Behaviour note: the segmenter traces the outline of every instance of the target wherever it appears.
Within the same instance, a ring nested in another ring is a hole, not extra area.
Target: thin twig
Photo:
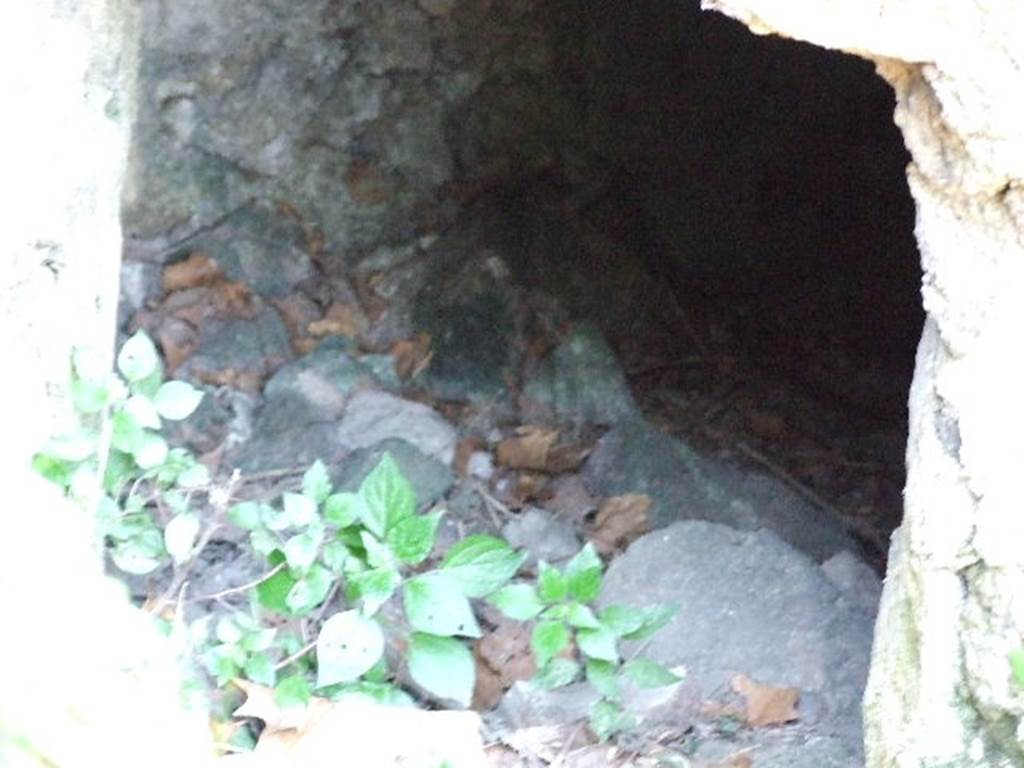
[[[302,474],[309,468],[307,467],[293,467],[289,468],[283,468],[273,469],[255,473],[247,474],[242,482],[246,484],[264,480],[270,480]]]
[[[841,517],[845,517],[840,509],[825,499],[782,467],[747,444],[739,441],[736,446],[741,452],[770,471],[805,498],[820,508],[833,513]]]
[[[484,505],[496,530],[500,531],[502,527],[501,522],[495,513],[495,509],[508,517],[513,517],[515,513],[506,505],[492,495],[479,483],[474,483],[473,488],[478,493],[485,503]]]
[[[211,594],[190,598],[187,602],[199,602],[213,600],[218,600],[226,596],[246,591],[253,588],[270,579],[284,568],[288,564],[283,561],[269,571],[258,578],[245,584],[216,592]]]
[[[316,647],[317,642],[315,639],[295,653],[279,662],[275,665],[274,670],[279,671],[304,656]]]

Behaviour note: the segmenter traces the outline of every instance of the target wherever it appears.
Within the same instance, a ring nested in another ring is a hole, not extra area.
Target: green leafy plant
[[[620,641],[640,641],[648,638],[672,619],[676,611],[674,607],[657,605],[644,608],[615,604],[596,611],[593,604],[600,595],[603,576],[603,563],[591,544],[587,544],[562,570],[542,562],[538,564],[537,585],[526,583],[511,584],[493,594],[489,601],[509,617],[519,620],[535,620],[530,643],[538,666],[536,683],[549,688],[561,687],[584,677],[602,695],[591,710],[591,728],[602,739],[633,726],[633,720],[622,704],[624,682],[642,688],[658,687],[678,682],[678,676],[654,661],[642,657],[623,659]]]
[[[153,342],[140,330],[125,343],[116,359],[118,374],[107,371],[97,356],[84,349],[74,351],[69,392],[78,416],[76,427],[52,439],[33,459],[35,469],[97,515],[99,537],[111,544],[110,555],[117,568],[130,574],[147,574],[172,561],[179,564],[190,558],[201,527],[199,516],[193,511],[192,495],[210,483],[206,468],[184,449],[170,448],[160,432],[164,420],[176,421],[188,417],[200,404],[202,393],[184,381],[164,381],[161,361]]]
[[[433,569],[421,568],[433,550],[441,512],[418,513],[413,490],[390,455],[385,454],[355,492],[334,492],[326,468],[319,460],[304,474],[301,493],[285,493],[277,505],[249,501],[232,506],[227,517],[249,533],[251,548],[267,557],[269,573],[254,589],[258,608],[299,622],[300,635],[316,634],[316,640],[304,646],[317,657],[314,666],[301,653],[272,667],[272,671],[290,673],[278,681],[269,671],[257,681],[287,686],[277,694],[294,699],[298,690],[339,695],[355,691],[387,700],[403,700],[405,695],[387,684],[387,671],[381,668],[385,653],[385,632],[378,614],[395,593],[401,595],[408,635],[403,639],[410,679],[435,697],[468,706],[474,685],[474,662],[466,643],[482,634],[470,601],[501,589],[517,572],[526,557],[500,539],[488,536],[471,536],[457,543]],[[242,645],[247,634],[216,646],[211,667],[221,681],[248,671],[254,659]],[[340,592],[347,607],[321,621],[326,604]],[[305,677],[308,684],[302,687],[294,677]],[[260,673],[269,668],[261,662]]]
[[[221,493],[220,512],[247,533],[250,548],[266,559],[267,571],[251,584],[199,599],[215,599],[231,592],[249,592],[249,606],[214,620],[210,614],[188,626],[186,642],[219,687],[241,677],[273,688],[279,706],[303,706],[315,694],[332,699],[358,693],[387,703],[413,703],[389,664],[388,647],[401,650],[409,680],[439,701],[470,705],[476,669],[469,644],[482,633],[471,601],[485,599],[512,619],[533,623],[531,643],[538,667],[535,683],[552,689],[585,678],[602,695],[591,712],[591,727],[602,740],[633,724],[623,705],[623,686],[653,687],[676,682],[676,675],[648,658],[622,658],[620,642],[644,640],[671,620],[675,610],[668,607],[594,606],[602,587],[603,562],[588,544],[561,570],[541,562],[535,582],[513,582],[527,556],[499,538],[477,534],[458,541],[441,560],[431,560],[442,511],[420,512],[411,486],[391,456],[386,453],[354,492],[336,491],[326,467],[318,460],[302,476],[301,487],[275,501],[232,501],[233,482]],[[159,432],[164,420],[185,419],[198,405],[203,394],[183,381],[164,381],[161,361],[152,341],[140,331],[125,344],[117,358],[117,374],[106,372],[93,356],[77,351],[72,363],[71,396],[79,415],[78,427],[54,439],[33,459],[37,470],[96,513],[99,532],[117,568],[132,574],[146,574],[172,562],[181,571],[201,551],[218,520],[210,521],[205,532],[194,503],[197,492],[213,493],[207,470],[187,451],[169,447]],[[403,618],[395,616],[396,597],[401,597]]]

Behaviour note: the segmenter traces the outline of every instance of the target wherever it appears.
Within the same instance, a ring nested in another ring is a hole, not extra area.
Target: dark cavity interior
[[[290,350],[257,358],[259,377],[229,380],[195,362],[218,339],[195,324],[173,335],[152,318],[163,297],[157,276],[165,266],[203,252],[283,317],[296,302],[318,317],[335,303],[358,306],[365,317],[356,334],[362,351],[382,351],[425,330],[435,346],[429,371],[407,386],[472,409],[499,402],[533,356],[541,357],[566,326],[589,319],[609,338],[647,419],[700,449],[776,475],[822,506],[839,511],[878,565],[899,512],[907,392],[922,318],[912,205],[905,179],[906,152],[892,120],[893,95],[867,62],[788,40],[755,37],[735,23],[680,0],[630,0],[626,2],[436,0],[384,4],[314,0],[263,4],[262,12],[219,9],[220,3],[144,2],[143,97],[124,221],[128,236],[124,316],[155,329],[166,351],[185,335],[182,375],[259,393],[262,380],[285,360],[309,348],[290,325]],[[498,408],[498,421],[522,422],[521,414]]]

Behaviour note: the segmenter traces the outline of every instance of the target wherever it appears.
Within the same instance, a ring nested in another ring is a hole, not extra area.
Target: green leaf
[[[118,494],[123,487],[134,479],[137,473],[135,463],[129,455],[119,450],[111,450],[108,459],[107,467],[104,479],[104,487],[110,494]]]
[[[590,728],[602,743],[616,733],[634,728],[636,724],[635,718],[623,710],[621,706],[603,698],[592,705],[590,713]]]
[[[446,572],[435,571],[412,578],[405,585],[403,593],[406,616],[411,627],[415,630],[441,636],[460,635],[470,637],[480,637],[481,632],[470,604],[459,584],[447,578]]]
[[[131,452],[136,464],[143,470],[153,469],[163,463],[168,454],[168,446],[165,440],[158,434],[151,432],[144,432]]]
[[[332,488],[331,480],[328,472],[322,461],[316,460],[305,473],[302,480],[302,493],[314,500],[318,505],[322,503],[330,496]]]
[[[215,630],[215,636],[218,641],[226,645],[235,645],[239,643],[243,636],[243,632],[236,622],[233,616],[225,616],[218,621]]]
[[[643,622],[639,628],[635,630],[622,635],[623,639],[634,641],[646,639],[668,624],[674,617],[679,609],[675,606],[669,605],[652,605],[641,609],[644,615]]]
[[[384,636],[377,621],[363,617],[356,609],[335,614],[325,621],[316,642],[316,649],[318,666],[316,687],[320,688],[329,685],[355,680],[372,668],[384,654]]]
[[[588,543],[579,553],[570,560],[565,569],[565,574],[568,581],[568,591],[570,596],[581,603],[586,603],[596,599],[600,592],[602,578],[603,564],[592,544]]]
[[[243,667],[244,676],[254,682],[268,686],[273,686],[276,681],[276,673],[274,665],[269,656],[263,653],[258,653],[251,656],[245,663]]]
[[[202,391],[183,381],[172,380],[161,385],[153,398],[153,403],[160,416],[171,421],[180,421],[191,415],[198,407],[204,395]]]
[[[346,528],[362,521],[368,513],[365,507],[365,503],[359,494],[343,492],[331,495],[325,500],[323,514],[327,521],[339,528]]]
[[[532,678],[531,682],[548,691],[568,685],[577,679],[581,666],[574,660],[562,657],[554,657],[548,663],[538,670],[537,674]]]
[[[111,558],[116,566],[122,571],[135,575],[143,575],[153,572],[163,565],[165,556],[162,543],[162,537],[159,531],[152,529],[132,538],[118,542],[111,551]]]
[[[257,502],[249,501],[245,501],[231,506],[228,510],[228,519],[234,524],[240,528],[248,530],[253,530],[261,527],[261,507]]]
[[[408,661],[409,673],[414,681],[427,691],[442,700],[452,700],[463,706],[470,705],[475,679],[475,667],[471,652],[460,642],[450,637],[441,637],[415,631],[410,638]]]
[[[109,383],[106,377],[94,380],[84,379],[76,377],[72,381],[70,391],[72,402],[79,413],[90,414],[101,412],[112,400]]]
[[[250,533],[250,543],[254,551],[261,555],[268,556],[274,551],[280,548],[281,544],[278,538],[272,533],[262,528],[258,528]]]
[[[330,571],[318,564],[314,564],[304,576],[295,583],[285,598],[285,605],[292,614],[297,616],[307,613],[318,606],[327,596],[333,583],[334,578]]]
[[[315,561],[318,555],[321,537],[311,530],[291,537],[286,541],[282,550],[284,554],[289,567],[295,575],[306,573]]]
[[[401,583],[401,576],[394,568],[377,568],[349,575],[346,581],[347,586],[346,597],[352,602],[362,600],[364,613],[368,615],[374,614],[392,595]]]
[[[287,527],[304,527],[308,525],[317,517],[317,503],[309,497],[301,494],[291,493],[283,493],[282,498],[284,515],[288,523]]]
[[[286,569],[282,569],[269,578],[261,582],[256,588],[257,598],[260,604],[270,610],[278,613],[287,614],[289,610],[285,600],[297,581]],[[285,562],[285,556],[280,550],[276,549],[269,553],[268,558],[269,564],[274,567]],[[252,535],[254,539],[260,531],[254,531]]]
[[[62,460],[44,453],[36,453],[32,459],[32,466],[34,471],[45,479],[65,489],[69,484],[72,472],[75,466],[73,462]]]
[[[198,462],[183,470],[177,477],[176,482],[179,487],[187,489],[192,489],[204,486],[210,484],[210,473],[206,466]]]
[[[443,560],[441,568],[448,577],[459,584],[466,596],[477,598],[484,597],[496,591],[506,584],[517,573],[528,554],[516,552],[507,542],[495,537],[484,535],[472,535],[454,545]]]
[[[247,631],[241,638],[240,647],[244,650],[250,653],[261,652],[270,648],[276,637],[277,629],[272,627],[270,628],[260,628]]]
[[[622,668],[624,674],[637,686],[641,688],[654,688],[666,686],[679,682],[682,678],[660,664],[650,659],[639,657],[627,661]]]
[[[617,646],[617,638],[614,633],[602,627],[598,629],[579,629],[576,634],[577,645],[582,653],[589,658],[602,660],[617,663],[620,658]]]
[[[125,342],[117,357],[117,368],[128,382],[135,382],[145,379],[160,367],[160,360],[154,344],[146,334],[140,330]]]
[[[161,422],[159,413],[151,400],[143,395],[133,395],[127,399],[121,407],[121,412],[126,413],[142,428],[161,429]]]
[[[1024,687],[1024,648],[1016,648],[1009,653],[1009,660],[1013,677],[1018,686]]]
[[[531,648],[534,654],[538,668],[543,668],[556,656],[568,646],[570,641],[570,632],[562,621],[539,621],[534,627],[531,638]]]
[[[335,540],[327,542],[324,546],[321,553],[321,559],[325,566],[335,574],[340,574],[345,566],[350,554],[348,549],[342,542]]]
[[[597,618],[589,607],[578,603],[572,603],[568,606],[567,617],[568,624],[578,628],[596,629],[601,626]]]
[[[617,701],[621,695],[618,677],[618,668],[617,664],[596,659],[588,659],[586,665],[586,674],[587,680],[602,697]]]
[[[399,561],[408,565],[415,565],[424,561],[430,554],[434,546],[436,532],[442,515],[439,510],[426,515],[415,515],[402,519],[389,528],[385,536],[385,542]]]
[[[392,568],[396,567],[396,560],[390,548],[383,544],[367,530],[362,530],[360,536],[361,542],[366,554],[366,561],[371,567],[378,568]]]
[[[376,536],[382,539],[389,528],[415,513],[415,498],[412,488],[389,453],[385,453],[375,468],[369,473],[360,486],[359,494],[365,502],[363,524]]]
[[[610,631],[620,637],[633,633],[643,627],[648,615],[645,610],[637,607],[621,604],[612,604],[602,609],[598,615],[600,623]]]
[[[297,674],[281,679],[275,687],[274,696],[275,703],[283,709],[306,706],[312,698],[312,689],[308,680],[304,675]]]
[[[538,594],[542,602],[548,604],[557,603],[568,598],[568,580],[559,570],[541,560],[538,564]]]
[[[508,585],[489,596],[488,601],[502,612],[505,616],[518,621],[527,621],[537,616],[543,609],[544,605],[540,600],[533,585],[524,583]]]
[[[77,430],[63,434],[48,441],[42,453],[54,459],[72,462],[82,461],[92,456],[97,448],[97,439],[95,435],[81,430]]]
[[[193,549],[199,534],[201,524],[198,516],[191,513],[178,514],[170,520],[164,530],[164,547],[176,565],[183,563],[191,558]]]

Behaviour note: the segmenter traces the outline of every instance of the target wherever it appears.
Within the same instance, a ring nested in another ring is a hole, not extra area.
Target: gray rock
[[[569,423],[579,426],[585,424],[611,425],[636,418],[639,413],[617,358],[598,329],[589,323],[580,323],[548,356],[534,376],[527,381],[523,391],[522,407],[525,420],[531,422],[539,421]]]
[[[872,616],[876,615],[882,591],[882,584],[877,574],[864,562],[848,551],[838,553],[823,563],[821,567],[824,573],[843,594],[850,603]]]
[[[829,512],[813,508],[783,484],[762,475],[741,472],[727,465],[706,459],[682,442],[639,419],[619,424],[600,439],[584,467],[583,474],[586,488],[595,495],[610,496],[628,493],[649,494],[653,502],[650,514],[652,527],[661,527],[681,519],[703,519],[746,530],[771,529],[790,544],[819,560],[824,560],[838,551],[855,549],[856,545],[846,533],[840,520]]]
[[[528,563],[533,564],[540,560],[553,564],[558,564],[569,559],[579,551],[581,545],[573,526],[540,509],[530,508],[508,521],[502,529],[502,536],[514,547],[526,549],[529,553]]]
[[[228,453],[225,460],[227,466],[237,467],[244,473],[250,473],[275,470],[308,468],[314,461],[320,460],[329,466],[336,466],[349,452],[337,444],[336,436],[337,426],[331,423],[315,424],[296,424],[293,429],[275,434],[260,432]]]
[[[333,338],[324,341],[313,351],[281,367],[267,382],[264,388],[264,396],[267,402],[257,428],[261,431],[280,431],[280,427],[296,422],[307,423],[331,421],[341,418],[350,395],[357,389],[373,385],[376,381],[371,369],[348,354],[350,345],[340,339]]]
[[[388,388],[396,390],[400,389],[402,385],[395,368],[395,359],[392,355],[380,354],[368,354],[360,357],[358,361],[371,370],[373,374],[380,384]]]
[[[777,732],[763,730],[756,733],[740,733],[728,738],[712,738],[700,741],[693,755],[698,765],[729,765],[729,758],[738,754],[746,755],[757,768],[863,768],[864,763],[859,750],[855,750],[838,738],[811,734],[801,729],[785,728]]]
[[[587,683],[576,683],[553,690],[546,690],[521,681],[513,684],[503,697],[492,717],[505,728],[516,729],[556,723],[570,723],[588,719],[591,706],[600,698],[595,689]]]
[[[452,275],[441,267],[427,282],[417,298],[412,320],[415,328],[431,334],[433,355],[429,366],[418,380],[430,391],[443,399],[476,402],[507,401],[508,378],[515,366],[515,354],[510,334],[514,331],[513,314],[514,298],[503,263],[494,255],[471,260]],[[465,247],[465,243],[442,243],[435,247]]]
[[[454,476],[451,470],[435,458],[426,455],[406,440],[391,438],[369,447],[358,449],[344,459],[331,475],[335,486],[338,490],[355,491],[369,473],[379,462],[385,453],[390,454],[413,489],[419,507],[433,504],[442,498],[454,484]]]
[[[278,207],[264,201],[257,201],[233,213],[210,230],[204,232],[190,243],[190,249],[200,251],[214,258],[229,279],[246,284],[259,294],[268,297],[279,297],[288,293],[299,283],[311,276],[315,270],[308,250],[307,235],[300,222],[282,212]]]
[[[349,450],[372,446],[389,438],[399,438],[412,444],[424,453],[450,466],[454,456],[456,441],[456,432],[437,412],[423,404],[399,398],[386,393],[374,391],[364,391],[356,394],[350,399],[342,419],[336,430],[336,439],[339,445]]]
[[[767,531],[746,532],[711,523],[690,520],[641,537],[608,569],[600,603],[624,602],[629,604],[672,603],[681,607],[673,622],[652,637],[643,654],[668,665],[684,665],[688,671],[687,680],[697,685],[705,697],[727,693],[733,676],[741,673],[765,685],[797,687],[801,692],[801,721],[790,730],[838,739],[854,755],[861,744],[860,702],[866,680],[873,630],[872,616],[842,600],[839,591],[813,561]]]
[[[272,372],[292,356],[292,352],[287,331],[277,312],[271,307],[263,305],[254,319],[213,319],[203,324],[200,334],[198,350],[178,369],[177,376],[200,381],[214,379],[227,370],[265,376]]]

